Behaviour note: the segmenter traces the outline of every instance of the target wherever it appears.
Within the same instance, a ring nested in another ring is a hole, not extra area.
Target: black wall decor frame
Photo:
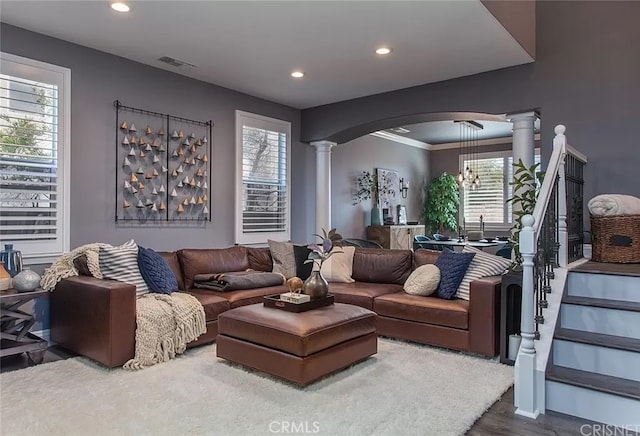
[[[212,168],[212,121],[199,121],[127,106],[115,99],[116,119],[116,154],[115,221],[137,221],[141,223],[164,221],[211,221],[210,175]]]

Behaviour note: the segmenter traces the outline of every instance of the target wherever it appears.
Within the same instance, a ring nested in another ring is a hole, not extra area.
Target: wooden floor
[[[610,274],[640,277],[640,264],[629,264],[607,263],[589,261],[571,269],[571,271],[588,273],[603,274]]]
[[[528,419],[514,414],[513,397],[513,386],[481,417],[466,434],[470,436],[548,436],[555,435],[569,436],[573,435],[582,436],[596,433],[589,433],[592,429],[584,427],[595,423],[589,421],[553,412],[541,415],[535,420]],[[582,426],[584,432],[580,432]]]
[[[474,425],[467,433],[467,435],[476,436],[482,435],[493,436],[520,436],[573,435],[582,436],[586,433],[580,433],[580,426],[592,424],[592,422],[564,415],[553,413],[542,415],[536,420],[531,420],[514,414],[513,399],[513,388],[510,388]],[[28,367],[26,356],[22,355],[16,355],[2,358],[0,362],[0,372],[7,372]],[[45,363],[51,362],[76,356],[59,347],[51,346],[45,354]]]

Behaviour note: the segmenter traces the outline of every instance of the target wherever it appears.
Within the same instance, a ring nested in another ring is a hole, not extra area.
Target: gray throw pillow
[[[288,279],[296,276],[296,265],[293,244],[288,242],[284,242],[268,240],[269,247],[273,261],[273,268],[271,272],[283,274]]]

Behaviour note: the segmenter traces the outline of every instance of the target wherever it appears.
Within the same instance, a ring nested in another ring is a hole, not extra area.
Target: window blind
[[[0,239],[9,242],[48,240],[56,240],[60,232],[60,196],[58,178],[59,119],[58,114],[58,85],[0,73]]]
[[[473,167],[474,173],[479,175],[481,182],[480,187],[475,190],[465,189],[463,194],[464,200],[464,215],[466,222],[476,223],[480,221],[481,214],[485,223],[500,224],[504,224],[505,217],[504,208],[506,198],[505,191],[504,158],[500,157],[475,160],[474,161],[464,160],[464,169],[468,166]]]
[[[485,157],[477,159],[463,159],[464,169],[468,166],[472,167],[473,171],[480,176],[481,184],[477,190],[466,189],[462,190],[462,203],[464,218],[467,223],[479,223],[481,214],[485,224],[500,227],[509,227],[512,223],[512,203],[505,203],[512,195],[512,187],[510,183],[513,179],[513,157],[502,152],[492,154],[486,152]],[[536,164],[540,162],[540,155],[536,149],[535,160]]]
[[[288,230],[287,156],[287,134],[282,132],[242,125],[242,234],[284,232]]]

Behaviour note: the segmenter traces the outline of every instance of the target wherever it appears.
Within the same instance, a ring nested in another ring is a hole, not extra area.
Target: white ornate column
[[[513,125],[512,148],[513,163],[515,164],[521,160],[528,167],[534,164],[535,154],[535,138],[534,123],[538,117],[537,113],[533,111],[519,113],[507,114],[507,118]],[[519,205],[514,205],[513,211],[519,210]],[[514,223],[517,217],[513,215]]]
[[[316,148],[316,197],[315,230],[317,234],[322,234],[322,229],[329,231],[331,228],[331,149],[338,144],[330,141],[323,140],[310,143]]]

